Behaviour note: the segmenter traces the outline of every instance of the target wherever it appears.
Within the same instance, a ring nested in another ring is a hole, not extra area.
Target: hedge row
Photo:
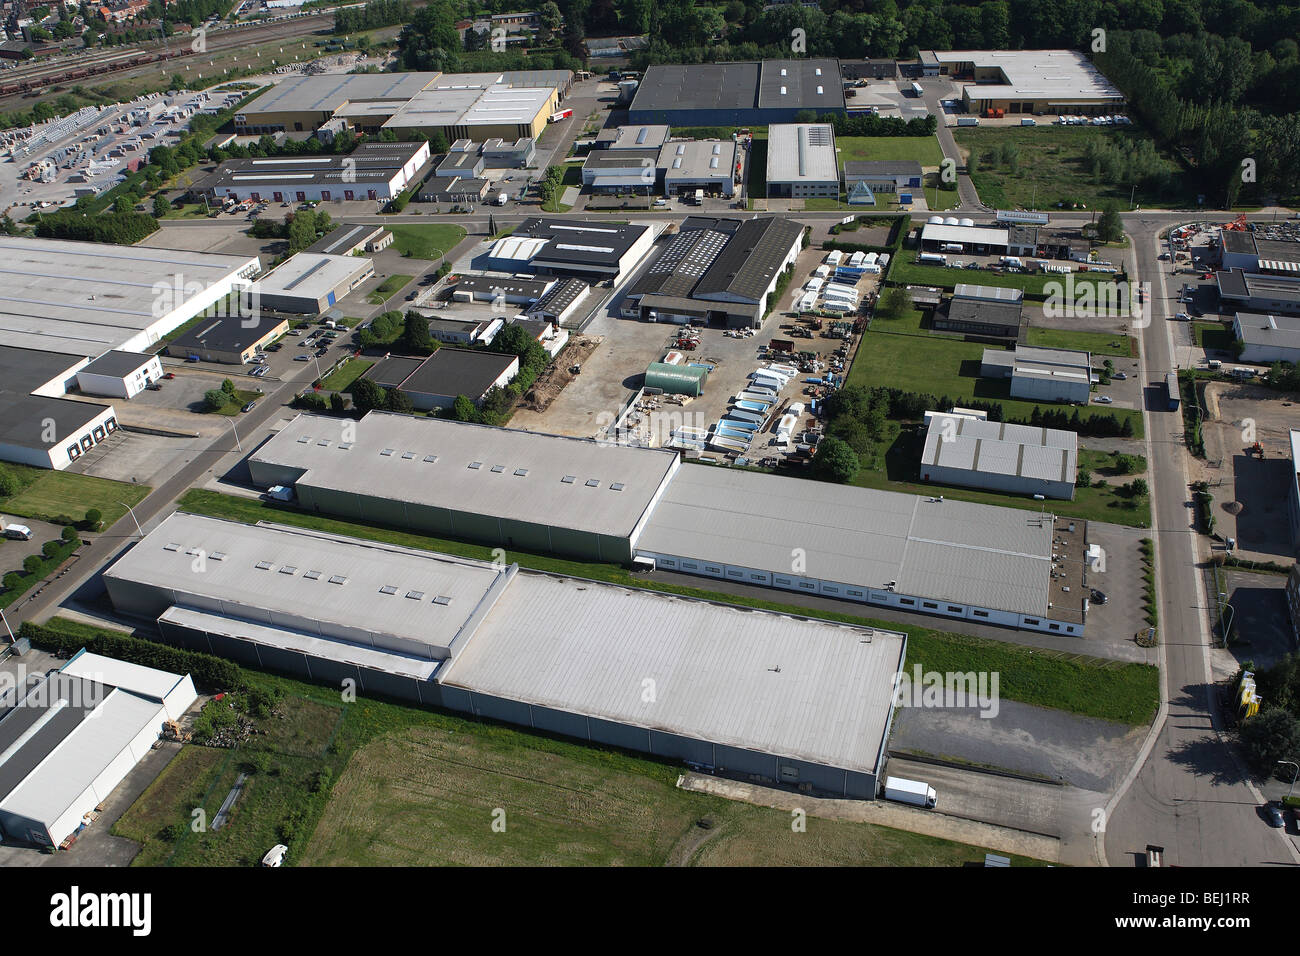
[[[120,633],[100,631],[90,636],[64,632],[28,621],[20,627],[20,636],[27,638],[34,647],[49,651],[60,651],[72,654],[83,648],[94,653],[179,674],[189,673],[198,685],[210,690],[227,691],[242,689],[247,683],[240,665],[205,653],[186,650]]]

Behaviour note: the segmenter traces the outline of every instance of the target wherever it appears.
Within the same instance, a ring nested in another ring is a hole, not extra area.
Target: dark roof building
[[[1024,323],[1022,312],[1023,291],[1016,289],[958,284],[946,310],[937,311],[933,320],[934,330],[959,332],[984,338],[995,338],[1015,341],[1020,338]]]
[[[512,234],[496,241],[485,257],[490,270],[505,272],[539,272],[551,275],[584,277],[590,281],[617,280],[631,271],[644,257],[652,245],[654,232],[648,225],[532,217],[523,221]]]
[[[837,114],[846,111],[839,62],[828,59],[808,59],[690,65],[656,65],[648,68],[629,109],[629,124],[665,124],[675,126],[715,126],[762,125],[793,122],[800,111],[811,110],[820,114]]]
[[[167,345],[167,355],[185,359],[194,354],[204,361],[238,364],[246,363],[260,347],[288,331],[288,320],[286,316],[259,311],[252,315],[215,317],[201,321]]]
[[[363,376],[386,388],[398,388],[409,397],[416,409],[450,408],[458,396],[464,395],[478,405],[494,387],[505,387],[519,371],[519,360],[517,355],[477,349],[442,347],[425,359],[402,357],[389,357],[368,370]]]
[[[0,405],[5,413],[0,416],[0,459],[43,468],[62,469],[111,435],[118,427],[113,407],[60,397],[76,380],[76,373],[88,364],[86,356],[65,354],[20,348],[0,349]]]

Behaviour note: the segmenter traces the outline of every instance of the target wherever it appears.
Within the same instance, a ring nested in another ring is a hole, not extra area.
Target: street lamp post
[[[231,425],[236,439],[237,450],[242,453],[242,445],[240,441],[234,419],[232,418],[228,419],[228,421]],[[319,366],[318,371],[319,373]]]
[[[1289,798],[1296,789],[1296,778],[1300,776],[1300,763],[1297,763],[1293,760],[1279,760],[1278,763],[1286,763],[1287,766],[1296,767],[1291,776],[1291,790],[1286,791]],[[11,632],[9,636],[13,636]]]
[[[2,608],[0,608],[0,621],[2,621],[10,639],[11,644],[16,643],[16,638],[9,624]]]
[[[1230,613],[1228,620],[1228,625],[1223,628],[1223,635],[1224,647],[1228,647],[1232,623],[1235,619],[1235,609],[1230,603],[1226,603],[1222,606],[1227,609]],[[1222,619],[1222,610],[1221,612],[1221,621]]]
[[[137,531],[140,537],[143,538],[144,534],[137,517],[135,515],[132,506],[124,502],[119,501],[118,503],[126,507],[137,527]]]

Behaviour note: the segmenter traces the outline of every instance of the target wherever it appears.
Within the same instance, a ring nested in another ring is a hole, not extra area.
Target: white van
[[[31,540],[33,536],[32,531],[26,526],[15,524],[4,526],[4,537],[8,539],[19,540]]]

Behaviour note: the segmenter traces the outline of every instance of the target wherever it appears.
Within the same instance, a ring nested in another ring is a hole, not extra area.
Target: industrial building
[[[927,431],[921,459],[920,479],[932,483],[985,489],[1065,500],[1073,500],[1077,471],[1077,434],[1071,431],[987,421],[978,414],[926,412]]]
[[[330,233],[302,251],[307,253],[340,256],[351,256],[363,253],[376,253],[389,247],[394,241],[393,234],[381,226],[340,223]]]
[[[500,317],[482,320],[445,318],[417,309],[415,311],[429,318],[428,328],[431,336],[444,344],[471,345],[489,345],[504,326],[504,320]]]
[[[476,204],[486,200],[492,185],[489,180],[481,178],[453,176],[449,177],[430,176],[420,187],[416,197],[417,201],[431,203]]]
[[[1003,51],[987,50],[947,51],[925,51],[921,53],[921,63],[926,75],[944,75],[971,82],[961,88],[963,104],[968,113],[979,115],[1012,114],[1050,114],[1095,115],[1121,113],[1125,105],[1124,97],[1081,52],[1060,49]]]
[[[460,395],[467,397],[478,407],[492,389],[505,387],[519,372],[519,359],[517,355],[484,350],[442,347],[423,360],[392,357],[382,360],[366,371],[363,376],[385,387],[399,389],[408,396],[416,410],[450,409]]]
[[[1026,325],[1023,315],[1023,290],[1006,287],[991,287],[958,283],[946,307],[935,311],[932,323],[934,330],[957,332],[979,337],[1005,339],[1014,342],[1020,338]]]
[[[513,71],[477,74],[405,73],[312,75],[286,79],[246,106],[235,118],[236,131],[242,135],[315,130],[337,119],[362,132],[375,133],[386,127],[401,135],[420,132],[428,136],[441,131],[449,141],[538,138],[548,118],[573,83],[573,72],[563,71]]]
[[[0,236],[0,348],[15,347],[94,357],[112,349],[142,352],[173,330],[248,284],[261,270],[258,258],[220,255],[144,247],[36,238]]]
[[[110,350],[77,371],[77,387],[83,394],[131,399],[163,376],[162,365],[155,354]]]
[[[539,317],[535,318],[529,317],[525,318],[515,317],[510,324],[521,328],[553,358],[559,353],[568,342],[570,335],[567,329],[560,328],[556,320]]]
[[[632,100],[628,116],[629,125],[710,126],[765,125],[795,122],[799,113],[810,110],[820,115],[842,114],[846,109],[839,63],[832,59],[795,59],[689,65],[650,65]]]
[[[202,361],[237,365],[247,363],[261,350],[288,331],[289,321],[287,316],[258,312],[244,316],[215,316],[198,324],[169,343],[166,349],[168,356],[185,359],[195,358]]]
[[[660,149],[657,163],[665,197],[686,196],[703,189],[706,194],[730,199],[735,193],[735,186],[739,173],[736,142],[732,140],[694,140],[669,142]]]
[[[645,752],[710,771],[842,797],[874,799],[891,727],[895,677],[905,663],[906,637],[901,633],[832,623],[573,578],[269,524],[254,526],[176,512],[104,573],[105,586],[118,613],[155,622],[166,641],[254,666],[333,684],[351,678],[361,692],[409,700],[601,744]],[[197,573],[191,554],[206,553],[206,573]]]
[[[1300,276],[1255,273],[1234,268],[1215,273],[1220,298],[1226,311],[1234,309],[1252,313],[1300,315]]]
[[[234,159],[222,162],[216,171],[200,183],[195,192],[216,199],[285,201],[392,200],[424,172],[430,161],[429,143],[425,142],[411,143],[366,142],[359,145],[347,156],[337,155]]]
[[[1252,232],[1223,228],[1220,232],[1221,263],[1224,270],[1240,269],[1244,272],[1293,276],[1300,275],[1300,242],[1293,239],[1270,239]]]
[[[1011,351],[998,348],[985,349],[981,361],[981,376],[993,378],[1010,378],[1010,396],[1028,400],[1088,404],[1092,382],[1091,356],[1089,352],[1077,350],[1045,348],[1018,345]]]
[[[593,192],[617,193],[638,192],[647,195],[654,191],[659,180],[658,162],[659,149],[639,149],[594,150],[587,155],[581,171],[583,187]]]
[[[358,520],[512,548],[629,565],[636,557],[670,570],[1008,626],[1075,635],[1084,633],[1086,522],[996,507],[836,485],[732,469],[683,465],[671,449],[635,447],[373,411],[353,429],[328,416],[300,415],[248,458],[251,481],[258,487],[293,486],[301,508]],[[792,568],[791,547],[801,549],[800,570]]]
[[[486,256],[487,268],[508,274],[521,273],[579,277],[593,283],[604,281],[616,283],[631,273],[650,251],[656,230],[648,225],[579,220],[530,217],[522,222],[511,235],[498,239],[491,247]]]
[[[329,255],[304,251],[293,256],[256,282],[252,291],[261,309],[310,315],[322,313],[374,275],[372,260],[352,255]]]
[[[685,219],[657,258],[626,292],[621,309],[622,316],[658,322],[692,322],[729,327],[760,328],[768,312],[776,305],[771,298],[781,274],[795,262],[802,247],[803,227],[797,222],[775,217],[758,217],[747,220],[693,216]]]
[[[636,554],[667,570],[936,615],[1061,634],[1084,633],[1083,566],[1082,521],[1058,522],[1039,513],[818,482],[728,468],[685,465],[674,476],[636,545]],[[1077,563],[1065,571],[1057,570],[1057,556],[1075,549]]]
[[[828,124],[776,124],[769,127],[766,172],[767,196],[774,198],[810,198],[821,197],[838,198],[840,190],[839,166],[833,127]]]
[[[1244,346],[1239,356],[1239,361],[1258,364],[1270,364],[1280,361],[1295,364],[1300,362],[1300,316],[1246,312],[1236,312],[1233,322],[1233,334]]]
[[[973,219],[935,216],[920,228],[920,249],[929,252],[957,252],[987,254],[1010,254],[1009,228],[976,225]]]
[[[912,160],[898,161],[848,161],[843,164],[843,178],[846,191],[850,193],[864,186],[873,194],[882,192],[890,194],[922,189],[923,171],[919,162]]]
[[[680,463],[673,450],[609,446],[586,440],[372,411],[345,438],[340,419],[301,414],[248,458],[251,481],[261,487],[294,486],[299,503],[307,509],[439,535],[448,535],[505,547],[568,555],[581,559],[630,563],[634,546],[652,508]]]
[[[532,319],[562,325],[567,321],[581,317],[581,309],[590,291],[590,285],[582,279],[566,278],[559,281],[550,287],[537,301],[526,309],[526,314]]]
[[[502,276],[472,275],[458,275],[451,287],[451,297],[454,301],[467,302],[496,302],[502,309],[506,305],[530,304],[539,300],[558,280],[553,278],[529,279]]]
[[[16,692],[0,720],[0,828],[6,841],[44,846],[60,846],[90,822],[96,809],[150,751],[168,720],[177,720],[197,701],[192,678],[81,651],[58,670]]]
[[[0,460],[29,465],[34,467],[61,470],[111,437],[119,428],[113,407],[61,397],[76,385],[78,372],[90,364],[86,356],[12,347],[0,348],[0,454]]]
[[[616,127],[605,127],[597,133],[594,148],[619,150],[630,149],[661,149],[668,141],[672,127],[665,125],[630,124]]]

